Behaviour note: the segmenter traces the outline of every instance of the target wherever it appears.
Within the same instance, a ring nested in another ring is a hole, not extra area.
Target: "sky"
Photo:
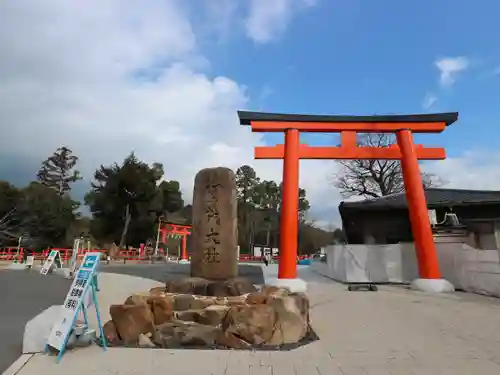
[[[85,179],[74,190],[81,197],[88,188],[95,168],[120,161],[133,150],[143,161],[164,163],[165,178],[179,180],[187,202],[191,202],[194,174],[205,167],[252,165],[262,179],[281,180],[282,161],[253,160],[253,146],[281,144],[283,136],[254,133],[238,124],[237,109],[274,112],[356,115],[459,112],[459,120],[442,134],[419,136],[418,141],[429,146],[446,147],[448,159],[422,164],[422,170],[439,175],[451,188],[500,189],[500,48],[498,44],[500,2],[493,0],[470,1],[460,0],[381,1],[361,0],[63,0],[1,0],[0,13],[0,177],[20,185],[34,179],[42,161],[61,145],[69,146],[79,158],[78,167]],[[332,181],[338,166],[335,161],[301,161],[300,185],[306,189],[312,206],[308,217],[322,227],[340,224],[337,206],[342,198]],[[303,135],[302,141],[313,145],[336,145],[337,136],[329,134]]]

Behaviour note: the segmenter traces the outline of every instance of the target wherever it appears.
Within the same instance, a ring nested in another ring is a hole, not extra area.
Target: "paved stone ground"
[[[22,353],[22,342],[25,324],[31,319],[50,306],[62,304],[72,282],[56,275],[42,276],[36,271],[7,270],[0,267],[0,284],[2,288],[0,307],[0,374],[9,367]],[[129,265],[102,265],[100,279],[102,287],[99,297],[100,309],[103,321],[109,320],[109,305],[123,303],[127,297],[135,292],[146,291],[153,287],[164,285],[167,280],[189,275],[189,265],[157,263],[153,265],[149,264]],[[240,265],[240,274],[250,278],[254,284],[262,284],[264,279],[261,265]],[[91,327],[97,328],[95,314],[90,311],[89,316]],[[11,263],[5,262],[7,266]],[[136,279],[140,277],[145,279]]]
[[[30,359],[18,375],[35,375],[46,372],[55,375],[99,373],[125,375],[167,372],[172,375],[192,374],[203,375],[248,375],[252,374],[287,375],[348,375],[411,374],[416,375],[467,374],[500,375],[500,300],[460,293],[436,296],[410,291],[403,288],[386,286],[380,288],[379,292],[347,292],[346,287],[312,273],[309,269],[300,269],[300,275],[309,282],[309,293],[312,303],[311,320],[320,340],[289,352],[208,351],[182,350],[154,350],[113,348],[104,353],[100,348],[94,347],[68,353],[57,366],[53,357],[37,355]],[[264,271],[269,277],[275,270],[271,266]]]
[[[4,371],[11,363],[17,359],[22,352],[22,342],[25,323],[52,305],[62,303],[69,289],[71,282],[61,277],[50,277],[42,276],[35,272],[4,269],[0,271],[0,284],[2,293],[0,299],[0,373]]]

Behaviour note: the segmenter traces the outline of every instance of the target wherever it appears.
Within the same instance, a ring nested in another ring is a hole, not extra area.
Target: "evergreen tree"
[[[150,166],[131,153],[121,165],[101,166],[95,173],[91,191],[86,195],[85,200],[93,216],[91,227],[92,234],[99,239],[117,243],[122,247],[129,244],[137,246],[142,242],[155,237],[156,225],[160,217],[164,217],[166,213],[177,211],[183,209],[183,201],[179,183],[175,181],[166,181],[160,182],[163,176],[163,166],[157,162]]]
[[[60,197],[70,194],[68,193],[72,190],[70,184],[81,179],[79,172],[74,169],[78,159],[69,148],[64,146],[57,149],[55,153],[42,163],[42,166],[37,175],[38,181],[42,184],[56,191]]]

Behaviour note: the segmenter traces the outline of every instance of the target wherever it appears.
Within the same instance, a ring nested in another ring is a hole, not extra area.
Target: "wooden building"
[[[487,191],[433,188],[427,188],[425,191],[430,217],[435,217],[433,231],[436,241],[459,241],[480,249],[500,249],[500,191]],[[412,233],[409,220],[406,197],[404,193],[399,193],[378,198],[352,202],[341,202],[339,209],[347,242],[353,244],[390,244],[402,242],[413,242]],[[458,218],[458,223],[452,219]]]

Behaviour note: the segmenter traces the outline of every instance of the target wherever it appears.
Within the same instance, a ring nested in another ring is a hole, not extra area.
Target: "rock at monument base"
[[[261,345],[270,340],[273,334],[275,321],[275,313],[272,307],[265,305],[242,305],[240,306],[233,306],[228,312],[225,320],[223,324],[223,330],[241,338],[250,344]]]
[[[309,301],[305,293],[291,293],[286,289],[273,286],[264,286],[262,290],[237,296],[206,296],[187,294],[178,294],[167,292],[163,296],[156,295],[156,289],[148,293],[138,293],[127,298],[127,304],[110,306],[111,321],[105,324],[105,334],[109,341],[142,347],[180,348],[185,347],[203,347],[207,348],[222,347],[236,349],[263,348],[267,347],[275,349],[288,344],[296,344],[304,340],[311,331],[309,317]],[[176,283],[177,290],[187,290],[184,286],[194,285],[190,279],[191,284]],[[205,282],[197,279],[196,288]],[[236,287],[241,291],[250,290],[243,287]]]
[[[153,319],[153,315],[147,303],[139,305],[112,305],[110,308],[110,315],[116,327],[117,333],[126,344],[133,344],[137,343],[139,335],[142,333],[152,333],[155,331]]]
[[[230,308],[231,307],[220,305],[213,305],[207,307],[201,311],[198,317],[198,322],[202,324],[214,326],[218,326],[222,324]]]
[[[153,320],[155,325],[160,325],[172,320],[174,315],[174,303],[173,298],[163,297],[165,298],[157,298],[150,301],[150,304],[153,315]]]
[[[109,345],[117,345],[117,344],[121,343],[121,339],[119,335],[118,334],[115,323],[111,320],[110,320],[103,325],[103,330],[106,341]]]
[[[167,282],[165,290],[169,293],[191,294],[195,295],[223,297],[234,296],[239,296],[244,294],[256,292],[257,288],[253,285],[249,279],[242,277],[236,277],[221,281],[208,280],[200,277],[188,277]]]
[[[209,281],[203,278],[197,277],[185,277],[187,278],[175,279],[168,282],[167,281],[165,290],[169,293],[187,294],[206,295],[207,288]]]
[[[164,287],[154,287],[149,290],[149,294],[153,296],[164,296],[166,292],[166,288]]]
[[[151,336],[152,338],[152,334],[147,335],[143,334],[140,334],[138,338],[138,346],[142,348],[155,348],[156,346],[155,344],[150,337]]]
[[[195,322],[175,320],[158,327],[157,326],[156,341],[162,344],[162,347],[171,348],[182,346],[213,346],[220,331],[220,329],[216,327],[201,324]]]
[[[306,303],[302,301],[302,297],[295,296],[275,297],[271,296],[266,302],[266,306],[270,307],[274,310],[276,318],[272,337],[266,341],[267,344],[272,345],[279,345],[295,343],[302,339],[308,333],[309,327],[309,322],[308,309],[306,313],[301,311],[301,307],[305,305]]]
[[[45,347],[46,342],[55,323],[60,315],[62,307],[61,305],[53,305],[29,321],[25,326],[23,338],[23,347],[22,352],[23,354],[43,352]]]
[[[237,276],[238,270],[237,229],[237,214],[236,183],[235,174],[231,169],[219,167],[204,169],[197,173],[194,184],[193,199],[193,221],[192,246],[195,250],[191,259],[191,276],[200,277],[212,280],[224,280]]]

